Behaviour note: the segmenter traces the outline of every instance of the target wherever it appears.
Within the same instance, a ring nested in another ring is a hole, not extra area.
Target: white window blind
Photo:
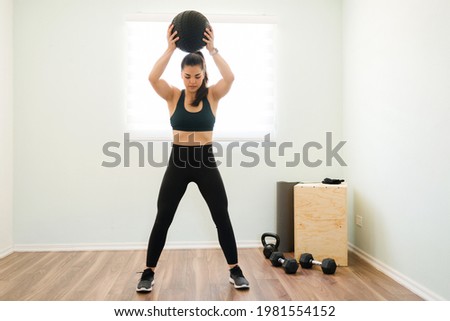
[[[262,16],[257,17],[241,16],[207,16],[214,30],[215,36],[215,45],[230,66],[235,76],[235,81],[229,93],[219,102],[214,133],[214,141],[225,141],[262,140],[265,134],[274,134],[275,110],[275,86],[276,82],[274,37],[276,24],[274,18]],[[127,62],[128,66],[127,85],[127,103],[126,128],[133,139],[156,140],[171,140],[172,135],[169,112],[165,101],[157,95],[147,80],[151,68],[167,47],[166,33],[169,23],[175,15],[136,15],[127,17]],[[181,76],[181,60],[187,54],[177,49],[174,54],[162,77],[166,81],[180,89],[184,88]],[[211,56],[203,48],[209,79],[208,86],[217,82],[221,76]]]

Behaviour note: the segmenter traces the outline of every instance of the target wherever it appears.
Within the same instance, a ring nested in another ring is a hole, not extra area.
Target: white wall
[[[156,199],[164,169],[147,166],[141,169],[135,164],[129,168],[105,168],[100,165],[106,158],[102,152],[102,145],[109,141],[123,142],[126,86],[125,15],[135,13],[177,13],[187,9],[199,10],[205,14],[262,14],[275,15],[279,17],[278,44],[278,142],[292,141],[296,152],[301,152],[303,144],[313,140],[325,145],[325,132],[333,132],[335,144],[341,139],[341,81],[342,77],[341,2],[332,0],[274,1],[190,1],[187,6],[185,1],[35,0],[16,0],[14,12],[15,86],[15,195],[14,230],[17,249],[54,245],[82,246],[108,244],[141,246],[146,243],[156,212]],[[230,212],[238,242],[243,245],[258,241],[262,232],[275,230],[276,180],[320,180],[327,176],[340,177],[343,168],[338,165],[309,168],[301,164],[294,168],[288,168],[283,164],[291,158],[274,156],[278,164],[277,168],[270,168],[264,164],[252,169],[238,167],[241,154],[235,150],[233,166],[220,168],[228,192]],[[208,210],[195,186],[190,186],[169,233],[168,244],[216,243],[217,237]],[[323,150],[311,155],[312,159],[324,157]],[[216,46],[220,49],[220,35],[216,35]]]
[[[10,253],[13,249],[13,236],[12,232],[13,228],[12,222],[13,218],[13,70],[12,66],[13,60],[13,23],[12,19],[13,5],[11,0],[1,0],[0,3],[0,258]]]
[[[344,121],[345,137],[348,141],[346,158],[349,166],[346,174],[353,187],[351,222],[356,214],[363,217],[363,227],[351,229],[350,240],[362,251],[401,274],[419,289],[424,297],[450,299],[449,256],[450,228],[450,153],[449,148],[450,122],[450,2],[445,0],[418,1],[400,0],[395,1],[381,0],[345,0],[343,9],[344,69]]]
[[[12,222],[13,210],[13,70],[12,66],[13,60],[13,23],[12,19],[13,5],[12,0],[0,0],[0,258],[10,253],[13,248]]]
[[[137,167],[108,169],[101,167],[103,144],[109,141],[123,142],[126,78],[124,16],[131,13],[176,13],[186,9],[195,9],[208,14],[266,14],[278,16],[278,127],[277,142],[292,141],[296,152],[300,152],[304,143],[314,140],[324,144],[325,132],[332,131],[336,142],[342,139],[349,141],[343,150],[348,167],[344,173],[350,187],[350,241],[368,256],[398,272],[423,292],[424,297],[450,299],[446,268],[449,264],[449,158],[448,145],[450,50],[448,30],[450,9],[447,1],[363,0],[336,1],[332,0],[286,1],[191,1],[188,8],[183,1],[143,1],[15,0],[14,5],[14,239],[18,249],[65,244],[69,246],[145,244],[154,218],[157,192],[165,168]],[[275,229],[275,184],[277,180],[314,180],[329,176],[340,177],[344,172],[341,166],[309,168],[303,165],[289,169],[282,165],[286,158],[274,156],[279,166],[272,169],[263,164],[256,168],[245,169],[235,165],[242,159],[236,150],[233,167],[220,167],[230,198],[230,211],[239,242],[258,241],[261,232]],[[0,252],[12,248],[12,154],[11,19],[12,1],[1,1],[0,58],[0,123],[0,175]],[[195,187],[191,187],[181,205],[169,235],[169,245],[215,242],[216,236],[207,210]],[[353,225],[355,214],[363,216],[363,228]],[[217,34],[216,44],[220,49],[220,38]]]

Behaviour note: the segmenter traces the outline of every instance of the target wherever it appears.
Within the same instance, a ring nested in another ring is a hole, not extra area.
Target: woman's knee
[[[154,229],[168,229],[170,226],[173,220],[174,216],[170,211],[158,211],[154,224]]]
[[[232,224],[229,216],[227,211],[226,211],[219,214],[212,215],[214,223],[219,230],[228,230],[232,229]]]

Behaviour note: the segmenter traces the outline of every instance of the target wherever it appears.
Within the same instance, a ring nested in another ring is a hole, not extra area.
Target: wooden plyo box
[[[295,258],[298,260],[301,254],[306,252],[312,254],[315,260],[321,261],[326,257],[334,258],[337,264],[341,266],[348,266],[347,241],[347,212],[346,205],[347,185],[343,183],[338,185],[331,185],[319,183],[301,183],[294,186],[294,242]]]

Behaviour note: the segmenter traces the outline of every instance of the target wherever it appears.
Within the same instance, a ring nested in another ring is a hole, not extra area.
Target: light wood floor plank
[[[14,253],[0,260],[0,300],[34,300],[47,301],[70,300],[99,300],[130,301],[134,300],[181,301],[187,300],[200,301],[273,301],[342,300],[390,300],[422,300],[421,298],[374,268],[351,252],[349,254],[349,267],[339,267],[334,275],[324,275],[318,266],[308,270],[300,268],[295,275],[287,275],[282,268],[275,268],[263,255],[261,249],[239,249],[239,264],[251,286],[250,290],[236,290],[229,282],[229,270],[221,249],[194,249],[192,250],[164,250],[155,273],[155,285],[152,292],[147,294],[136,293],[135,288],[141,275],[137,273],[145,268],[146,251],[114,251]],[[286,253],[286,257],[292,257],[292,253]]]

